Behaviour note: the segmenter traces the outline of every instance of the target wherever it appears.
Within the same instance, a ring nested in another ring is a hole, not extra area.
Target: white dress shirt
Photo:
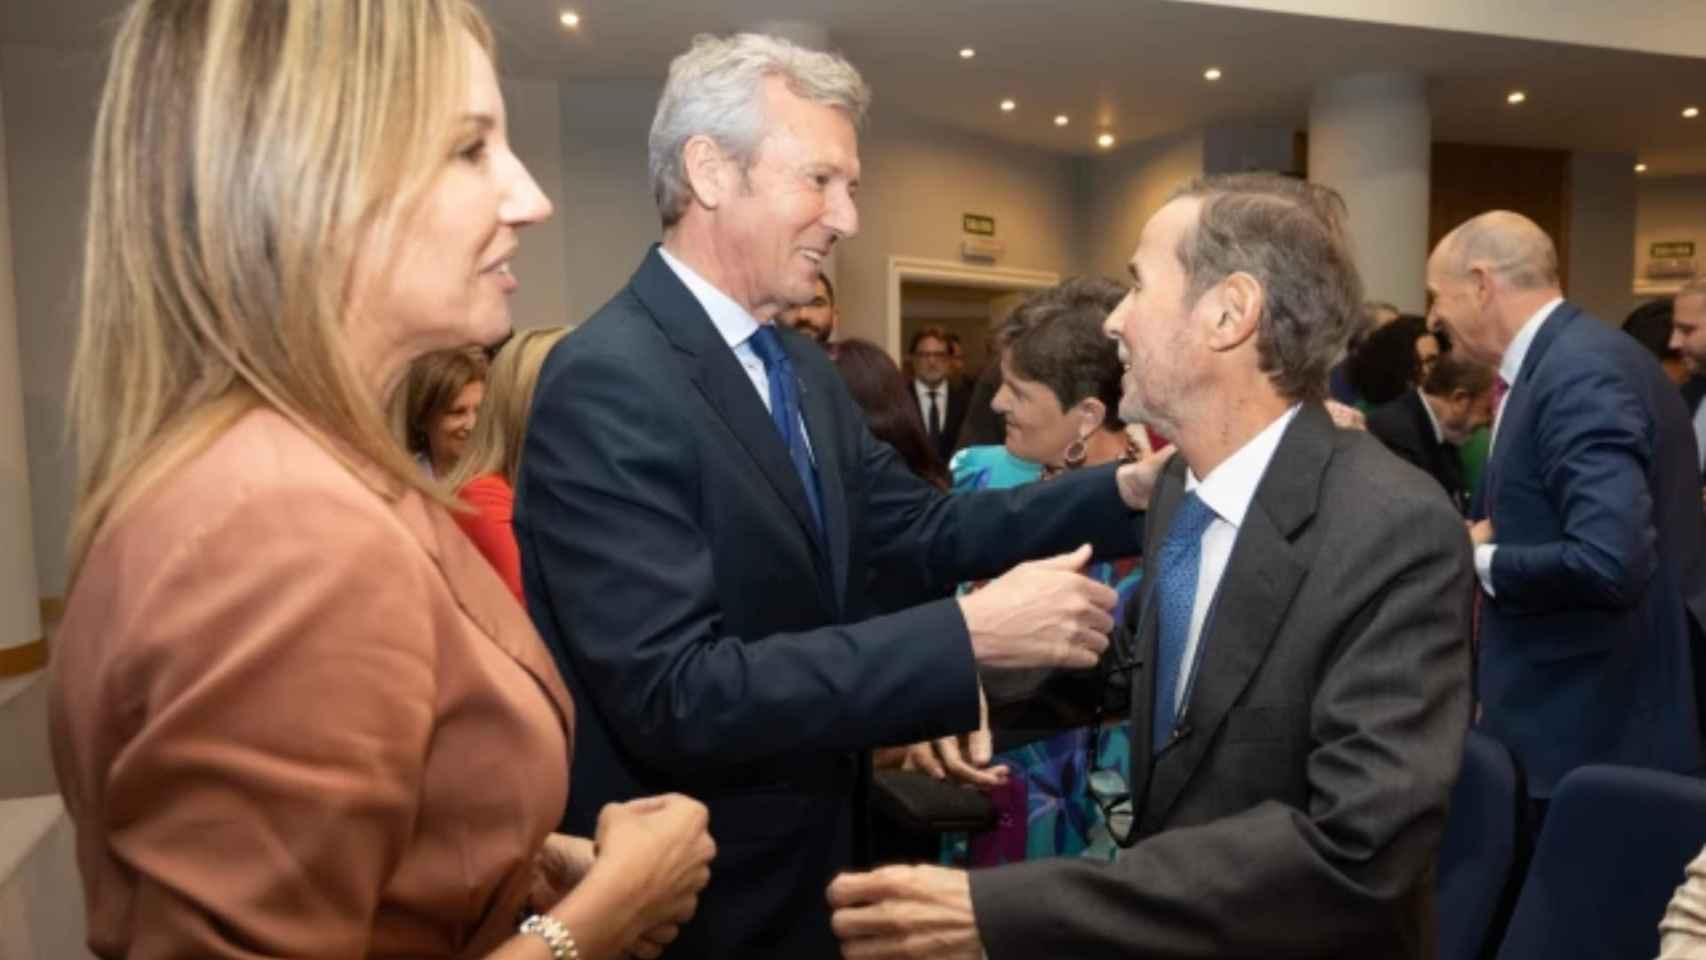
[[[1175,691],[1175,710],[1182,713],[1199,649],[1201,635],[1245,516],[1286,429],[1299,411],[1301,405],[1294,405],[1199,481],[1193,472],[1187,469],[1186,492],[1193,491],[1217,516],[1203,532],[1200,544],[1200,561],[1187,642],[1179,673],[1180,681]]]
[[[1706,473],[1706,400],[1703,400],[1696,408],[1693,419],[1693,424],[1699,455],[1699,468]]]
[[[769,378],[762,360],[753,349],[750,340],[761,324],[745,309],[683,262],[673,256],[660,245],[658,251],[662,260],[676,275],[705,310],[715,327],[747,374],[766,409],[770,411]],[[807,445],[808,454],[816,459],[801,412],[799,430]]]
[[[1501,359],[1498,375],[1507,385],[1504,397],[1494,415],[1490,438],[1488,460],[1490,464],[1495,449],[1503,412],[1516,388],[1517,380],[1529,349],[1545,321],[1558,306],[1563,303],[1563,298],[1554,298],[1545,304],[1528,319],[1512,341]],[[1491,568],[1497,544],[1488,543],[1475,546],[1473,559],[1478,581],[1489,596],[1495,595],[1492,583]]]

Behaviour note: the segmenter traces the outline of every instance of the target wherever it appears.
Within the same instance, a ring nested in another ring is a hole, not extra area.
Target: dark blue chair
[[[1525,853],[1527,802],[1525,779],[1509,747],[1473,730],[1467,736],[1460,775],[1452,795],[1450,814],[1443,837],[1438,877],[1439,957],[1443,960],[1487,960],[1497,948],[1521,882]]]
[[[1659,946],[1658,924],[1689,862],[1706,843],[1706,781],[1664,772],[1609,766],[1586,766],[1569,773],[1556,786],[1531,864],[1497,960],[1559,960],[1656,957]]]

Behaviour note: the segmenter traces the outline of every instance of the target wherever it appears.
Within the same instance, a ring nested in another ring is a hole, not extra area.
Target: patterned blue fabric
[[[789,456],[800,479],[820,535],[824,529],[823,511],[817,475],[804,437],[799,405],[798,384],[795,373],[774,326],[766,324],[759,327],[750,338],[752,348],[764,365],[768,377],[771,416],[785,443]]]
[[[1153,566],[1156,583],[1155,597],[1158,604],[1159,645],[1154,698],[1152,750],[1158,752],[1174,729],[1178,688],[1196,595],[1202,535],[1217,515],[1192,491],[1181,502]]]

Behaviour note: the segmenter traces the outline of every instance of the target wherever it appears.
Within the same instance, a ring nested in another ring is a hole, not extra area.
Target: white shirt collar
[[[940,397],[945,399],[946,393],[946,381],[932,388],[921,380],[914,379],[915,390],[921,398],[925,398],[934,393]]]
[[[1436,443],[1445,443],[1445,438],[1441,425],[1423,390],[1417,389],[1417,395],[1432,427]]]
[[[1507,385],[1514,385],[1520,372],[1527,353],[1545,320],[1564,301],[1561,296],[1547,302],[1527,320],[1505,351],[1499,366],[1499,375]]]
[[[672,255],[660,244],[658,251],[662,260],[679,278],[705,310],[713,324],[728,346],[735,347],[749,339],[758,329],[759,323],[745,309],[683,262]]]
[[[1301,403],[1291,407],[1201,480],[1187,467],[1186,491],[1194,490],[1202,501],[1215,512],[1218,517],[1235,528],[1240,527],[1263,476],[1276,451],[1286,429],[1301,408]]]

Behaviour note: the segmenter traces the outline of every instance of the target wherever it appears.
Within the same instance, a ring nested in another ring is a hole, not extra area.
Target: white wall
[[[862,180],[859,196],[861,234],[840,247],[836,273],[841,335],[884,343],[888,257],[909,256],[960,262],[963,213],[985,214],[996,219],[996,237],[1007,247],[997,266],[1072,274],[1081,271],[1076,165],[1070,158],[939,127],[878,107],[861,142]]]
[[[560,215],[565,204],[565,184],[561,144],[559,91],[556,82],[506,77],[502,80],[511,146],[525,165]],[[566,235],[557,221],[525,229],[520,236],[521,246],[512,266],[521,284],[511,298],[512,320],[517,329],[562,324],[569,321],[567,280],[561,267],[565,259]]]
[[[1631,291],[1634,266],[1631,243],[1636,231],[1636,177],[1632,170],[1635,158],[1629,154],[1576,152],[1571,158],[1568,297],[1608,323],[1619,326],[1638,302]]]
[[[76,329],[75,293],[81,261],[81,243],[91,139],[104,65],[101,54],[9,45],[0,50],[0,92],[6,104],[4,117],[19,338],[34,514],[34,552],[40,592],[50,596],[62,595],[67,575],[65,545],[73,503],[74,465],[64,445],[65,400]]]
[[[41,637],[34,549],[29,460],[27,452],[24,397],[20,373],[20,348],[13,274],[4,125],[4,91],[0,89],[0,650],[32,643]],[[10,739],[0,732],[0,744]]]
[[[1633,257],[1636,268],[1644,273],[1652,242],[1691,241],[1695,244],[1696,269],[1706,273],[1706,176],[1663,178],[1636,177],[1636,204]]]
[[[1145,221],[1163,206],[1176,189],[1204,172],[1205,139],[1201,131],[1192,131],[1183,135],[1138,143],[1081,163],[1082,179],[1083,228],[1080,257],[1085,271],[1123,280],[1126,276],[1126,265],[1135,249]]]
[[[557,213],[565,239],[562,271],[566,278],[568,312],[572,323],[581,323],[625,284],[650,244],[660,239],[660,228],[647,174],[647,132],[662,84],[646,83],[564,83],[561,88],[561,148],[566,200]]]

